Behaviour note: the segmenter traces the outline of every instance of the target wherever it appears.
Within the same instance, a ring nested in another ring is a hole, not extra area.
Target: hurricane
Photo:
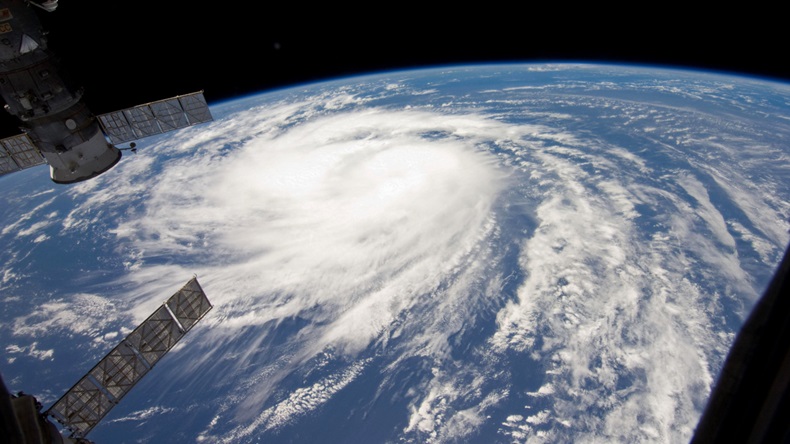
[[[157,138],[104,175],[68,188],[38,191],[25,208],[10,202],[30,190],[21,186],[8,194],[2,240],[12,246],[2,257],[2,291],[16,300],[38,272],[24,267],[45,250],[92,257],[74,262],[71,278],[80,291],[39,290],[31,301],[38,308],[5,312],[3,336],[14,342],[7,359],[36,361],[42,367],[71,355],[89,363],[141,321],[186,278],[197,275],[215,308],[175,349],[95,433],[109,437],[126,425],[147,440],[164,434],[182,442],[254,442],[264,440],[347,442],[676,442],[689,440],[736,332],[765,287],[789,240],[787,142],[790,133],[790,90],[785,86],[767,87],[782,100],[764,99],[765,91],[728,77],[699,77],[585,66],[530,65],[452,69],[381,75],[287,90],[212,106],[216,121]],[[74,351],[38,337],[94,338]],[[744,119],[755,108],[769,117]]]

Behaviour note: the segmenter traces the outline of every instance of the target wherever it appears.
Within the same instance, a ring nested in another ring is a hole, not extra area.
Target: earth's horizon
[[[140,141],[138,150],[102,176],[70,187],[52,184],[43,166],[1,177],[0,294],[4,302],[0,326],[4,355],[0,370],[10,390],[35,394],[47,408],[106,353],[189,278],[197,275],[215,309],[129,393],[88,437],[97,442],[602,442],[688,442],[736,332],[766,287],[790,240],[790,84],[732,75],[634,66],[547,63],[461,66],[379,73],[266,92],[210,105],[216,121]]]

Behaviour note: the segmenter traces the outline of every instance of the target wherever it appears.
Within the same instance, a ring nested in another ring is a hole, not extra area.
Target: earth
[[[650,67],[576,64],[517,64],[449,67],[386,73],[317,83],[210,104],[215,121],[143,140],[116,167],[92,180],[70,186],[53,184],[44,165],[0,178],[0,298],[1,372],[10,390],[32,393],[48,408],[119,341],[195,274],[215,307],[87,437],[99,443],[168,442],[244,443],[249,442],[688,442],[736,333],[771,278],[790,239],[790,85],[770,80]]]

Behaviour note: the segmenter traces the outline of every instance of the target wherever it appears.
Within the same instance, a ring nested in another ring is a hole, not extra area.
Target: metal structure
[[[163,304],[102,359],[49,409],[45,413],[54,418],[72,432],[72,437],[84,438],[98,423],[161,359],[212,307],[196,278],[193,278]]]
[[[109,139],[116,144],[130,141],[175,130],[200,123],[211,121],[212,117],[201,91],[196,93],[189,94],[140,105],[127,109],[99,115],[98,119]]]
[[[25,134],[22,134],[0,140],[0,175],[47,163],[41,155],[29,137]]]
[[[95,117],[82,100],[82,90],[68,84],[59,72],[55,57],[48,49],[46,37],[33,6],[52,13],[57,7],[57,0],[1,0],[0,5],[0,93],[6,103],[4,109],[21,121],[23,135],[4,139],[0,151],[0,175],[6,174],[46,162],[50,167],[50,177],[54,182],[66,184],[90,179],[112,168],[121,158],[121,150],[115,144],[170,131],[213,120],[201,91],[134,107]]]

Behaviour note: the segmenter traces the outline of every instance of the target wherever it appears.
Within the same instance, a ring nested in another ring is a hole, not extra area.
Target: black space
[[[719,9],[713,12],[695,12],[683,6],[641,4],[625,10],[598,4],[582,7],[565,4],[508,6],[476,1],[474,11],[458,3],[439,8],[433,4],[375,3],[352,9],[342,4],[278,4],[263,2],[218,1],[213,3],[139,0],[133,2],[61,0],[55,13],[38,12],[49,34],[49,45],[76,84],[85,87],[85,100],[95,114],[203,89],[209,104],[231,98],[326,79],[356,74],[441,65],[496,62],[590,61],[674,66],[731,72],[790,81],[786,28],[780,11],[749,6],[736,10]]]

